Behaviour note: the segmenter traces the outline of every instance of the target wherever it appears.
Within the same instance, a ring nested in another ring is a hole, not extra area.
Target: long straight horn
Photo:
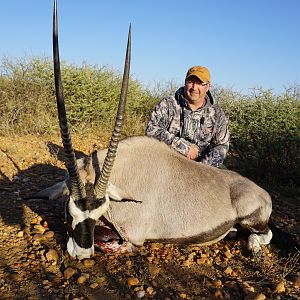
[[[104,162],[102,169],[101,176],[95,183],[95,194],[98,199],[103,198],[105,195],[106,190],[109,178],[113,165],[116,155],[118,144],[120,139],[120,135],[123,123],[126,100],[128,88],[129,77],[130,69],[131,47],[131,24],[129,27],[126,55],[123,77],[122,86],[119,104],[114,128],[110,142],[109,148],[106,156]]]
[[[75,156],[68,128],[66,113],[63,91],[61,79],[60,62],[59,56],[58,37],[57,6],[57,2],[58,1],[54,0],[53,25],[53,52],[54,66],[55,84],[57,104],[59,123],[61,131],[61,135],[66,157],[66,166],[70,177],[70,181],[71,195],[75,201],[84,198],[86,196],[84,187],[80,178],[78,170]]]

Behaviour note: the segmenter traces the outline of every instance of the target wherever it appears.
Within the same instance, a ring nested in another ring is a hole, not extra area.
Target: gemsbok
[[[65,194],[67,198],[65,211],[68,233],[67,250],[72,257],[81,259],[90,257],[94,252],[94,235],[95,225],[102,216],[122,239],[136,246],[142,245],[147,240],[153,240],[183,243],[211,244],[223,238],[238,224],[250,230],[248,241],[248,249],[256,254],[261,250],[260,244],[268,244],[273,236],[268,224],[272,208],[272,203],[269,194],[250,180],[232,171],[221,169],[189,160],[165,144],[155,139],[144,136],[130,137],[120,141],[120,133],[122,125],[129,79],[131,44],[131,28],[129,28],[126,57],[119,105],[115,124],[109,148],[95,152],[89,157],[76,161],[68,129],[61,78],[58,42],[57,9],[55,0],[53,19],[53,49],[56,93],[58,113],[62,139],[66,155],[66,165],[68,172],[68,179],[40,192],[39,196],[53,199]]]

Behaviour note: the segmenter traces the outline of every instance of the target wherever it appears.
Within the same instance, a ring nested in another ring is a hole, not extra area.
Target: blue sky
[[[58,0],[60,57],[70,63],[80,64],[84,61],[91,64],[105,65],[122,72],[127,38],[128,25],[132,23],[132,61],[131,72],[133,77],[142,81],[147,86],[151,86],[160,81],[164,82],[173,81],[179,84],[183,82],[187,69],[194,65],[205,65],[211,70],[212,83],[248,94],[251,88],[260,87],[280,93],[287,87],[300,82],[300,0],[279,0],[234,0],[230,1],[220,0],[203,1],[169,0],[120,0],[111,1],[89,0]],[[53,0],[12,0],[6,1],[2,0],[0,5],[0,20],[1,36],[0,57],[52,56],[52,22]]]

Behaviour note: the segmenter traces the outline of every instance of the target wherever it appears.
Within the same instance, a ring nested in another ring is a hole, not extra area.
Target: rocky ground
[[[246,238],[243,234],[234,239],[226,239],[212,246],[202,247],[195,245],[178,246],[170,244],[146,243],[137,253],[116,255],[97,251],[94,257],[80,262],[70,258],[65,249],[66,230],[63,223],[61,203],[44,200],[32,200],[27,198],[34,193],[64,178],[64,165],[61,160],[62,154],[58,137],[47,137],[26,136],[24,137],[0,137],[0,267],[0,299],[160,299],[164,300],[181,299],[300,299],[300,285],[299,252],[286,258],[273,243],[263,249],[264,253],[262,258],[252,258],[246,249]],[[278,227],[289,233],[299,241],[300,231],[299,195],[291,198],[284,197],[278,193],[272,193],[274,208],[272,220]],[[74,148],[79,150],[78,155],[89,154],[94,149],[102,145],[94,143],[93,137],[83,139],[74,135]]]

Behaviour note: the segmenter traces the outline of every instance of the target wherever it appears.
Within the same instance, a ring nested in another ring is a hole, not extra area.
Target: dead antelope
[[[66,217],[68,228],[68,236],[67,249],[71,256],[81,259],[89,257],[94,254],[94,233],[95,225],[99,218],[104,215],[108,223],[117,229],[122,238],[135,245],[141,245],[147,240],[156,240],[172,242],[210,244],[223,238],[237,223],[251,231],[248,241],[248,248],[255,252],[260,251],[260,244],[268,244],[273,236],[268,226],[272,205],[269,194],[250,180],[232,171],[220,169],[189,160],[155,139],[143,136],[126,138],[119,143],[129,77],[131,40],[130,29],[129,31],[122,87],[116,122],[109,148],[104,150],[99,150],[87,159],[76,161],[68,129],[61,80],[58,44],[56,2],[54,4],[54,32],[53,41],[55,80],[57,103],[62,139],[66,154],[66,164],[69,176],[69,180],[57,184],[43,192],[51,198],[56,198],[63,194],[69,194],[66,204]]]

